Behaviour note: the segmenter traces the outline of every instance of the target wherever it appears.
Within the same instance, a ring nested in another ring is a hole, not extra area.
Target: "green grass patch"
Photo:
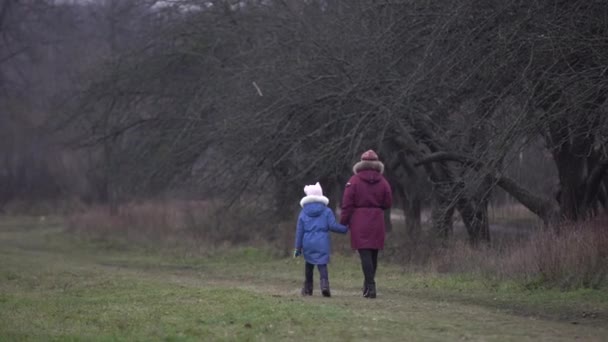
[[[544,340],[601,340],[608,335],[606,316],[608,312],[608,297],[605,291],[595,290],[558,291],[539,288],[529,289],[515,283],[492,281],[474,276],[413,273],[404,272],[398,265],[381,264],[378,276],[379,299],[372,301],[360,297],[361,273],[356,255],[334,256],[329,267],[333,298],[321,298],[316,285],[313,298],[302,298],[299,293],[304,267],[302,259],[279,258],[270,250],[250,248],[229,249],[196,256],[175,249],[161,250],[125,244],[119,248],[108,242],[84,241],[65,233],[60,226],[28,221],[22,230],[17,219],[8,223],[0,223],[0,340],[49,341],[180,341],[221,340],[232,341],[333,340],[337,341],[396,340],[424,341],[469,340],[499,341]]]

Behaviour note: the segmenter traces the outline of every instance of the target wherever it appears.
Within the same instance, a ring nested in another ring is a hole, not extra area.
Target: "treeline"
[[[108,1],[77,3],[2,1],[0,5],[0,35],[29,31],[34,38],[21,53],[20,45],[28,40],[4,40],[0,60],[2,95],[2,137],[12,137],[2,144],[0,171],[4,201],[24,195],[39,182],[50,186],[44,194],[74,195],[115,207],[132,199],[179,192],[224,199],[230,203],[254,198],[268,204],[278,222],[290,218],[304,183],[319,179],[335,204],[354,161],[366,149],[375,148],[385,163],[396,197],[406,214],[410,236],[419,236],[421,208],[430,206],[434,231],[443,238],[450,237],[456,212],[462,218],[472,243],[490,240],[488,204],[504,192],[550,225],[562,220],[578,221],[603,213],[608,205],[606,93],[608,84],[608,6],[601,1],[435,0],[424,1],[322,0],[246,1]],[[20,179],[45,157],[65,155],[55,170],[52,163],[42,163],[35,177]],[[31,21],[6,19],[33,15],[27,6],[40,6]],[[55,71],[37,81],[36,68]],[[29,72],[17,77],[15,64]],[[19,88],[18,77],[32,81]],[[20,99],[11,93],[23,88]],[[17,134],[16,125],[28,132]]]

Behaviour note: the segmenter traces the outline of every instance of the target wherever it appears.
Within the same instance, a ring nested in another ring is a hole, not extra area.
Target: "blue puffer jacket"
[[[326,206],[328,202],[327,198],[320,196],[306,196],[301,200],[302,209],[299,216],[297,224],[295,248],[303,250],[303,254],[306,261],[311,264],[328,264],[330,259],[331,247],[329,232],[332,231],[345,234],[348,230],[347,227],[338,223],[331,209]]]

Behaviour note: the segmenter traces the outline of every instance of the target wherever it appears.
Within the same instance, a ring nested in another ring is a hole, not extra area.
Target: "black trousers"
[[[306,261],[305,268],[305,279],[307,283],[312,283],[313,281],[313,273],[315,265],[316,264],[311,264],[307,262]],[[320,264],[316,265],[319,271],[320,279],[323,279],[328,280],[328,269],[326,264]]]
[[[378,249],[359,249],[358,251],[360,256],[362,269],[364,274],[366,284],[375,284],[375,277],[377,266]]]

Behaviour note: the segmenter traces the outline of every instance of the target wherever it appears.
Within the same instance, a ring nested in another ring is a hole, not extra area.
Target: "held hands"
[[[295,248],[293,252],[293,258],[296,258],[302,254],[302,250],[297,248]]]

